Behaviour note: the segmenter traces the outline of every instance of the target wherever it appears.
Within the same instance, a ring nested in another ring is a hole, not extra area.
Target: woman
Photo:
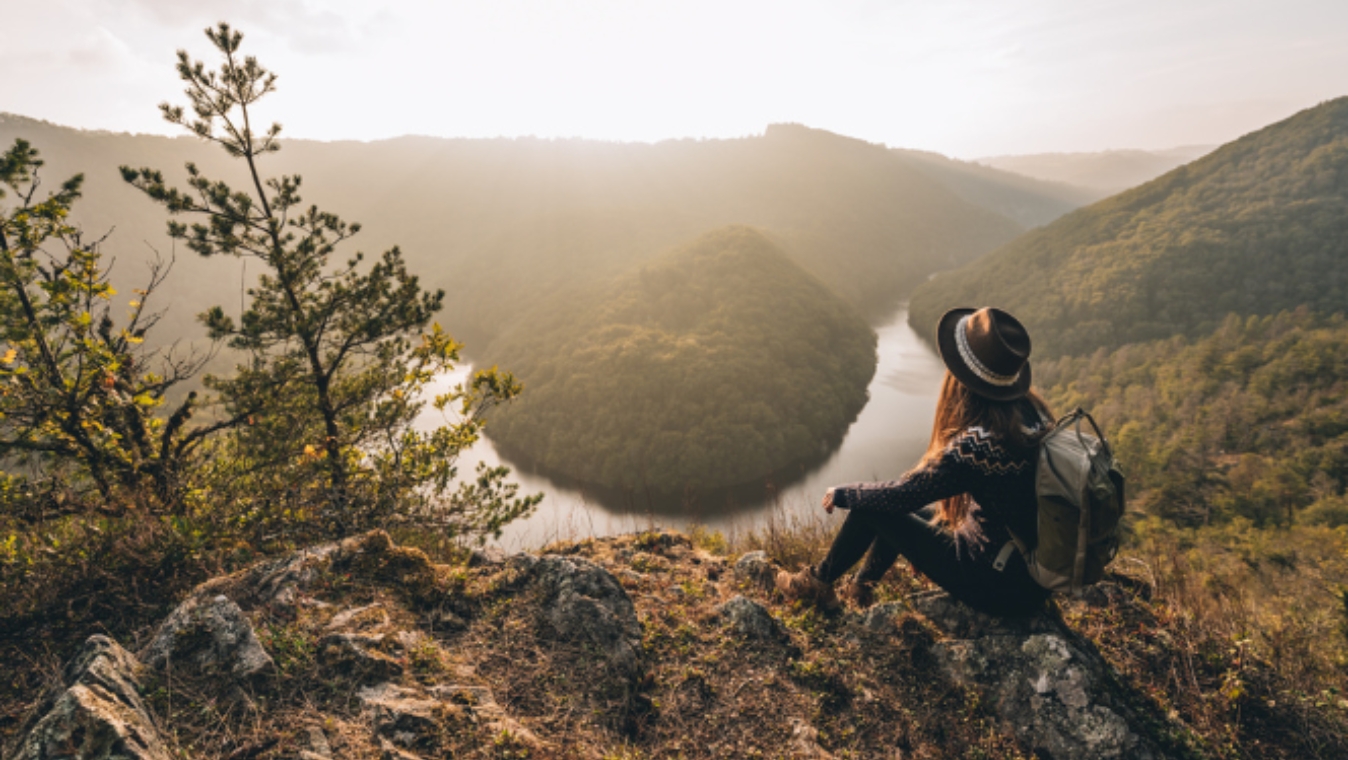
[[[823,499],[824,510],[843,509],[849,513],[824,560],[795,574],[779,572],[776,584],[788,598],[808,600],[827,610],[840,607],[832,585],[866,554],[866,559],[846,593],[861,607],[873,602],[873,587],[901,554],[915,569],[973,608],[995,615],[1020,615],[1036,610],[1050,594],[1031,578],[1018,551],[1005,551],[1012,534],[1032,544],[1036,536],[1037,506],[1034,483],[1038,440],[1051,426],[1052,415],[1043,400],[1031,389],[1030,339],[1023,325],[1004,310],[954,309],[943,316],[938,327],[938,348],[947,370],[938,402],[929,449],[916,467],[897,481],[843,485],[830,489]],[[999,554],[1004,565],[997,570]]]

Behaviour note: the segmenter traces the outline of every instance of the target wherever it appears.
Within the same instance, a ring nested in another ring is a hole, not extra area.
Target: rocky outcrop
[[[23,739],[8,760],[51,760],[57,758],[78,758],[82,760],[169,760],[170,756],[141,697],[137,672],[141,667],[136,658],[110,639],[97,634],[89,639],[80,653],[64,670],[62,681],[65,688],[52,694],[39,706],[34,719],[23,731]]]
[[[449,720],[461,717],[462,709],[436,699],[424,696],[417,690],[390,683],[384,683],[377,686],[359,690],[358,697],[362,704],[372,713],[374,729],[377,735],[405,748],[433,748],[438,744],[439,735]]]
[[[445,684],[425,688],[403,686],[393,683],[383,683],[359,690],[357,697],[370,716],[376,735],[387,753],[436,752],[442,745],[441,738],[467,724],[483,726],[492,736],[508,735],[510,744],[523,748],[536,749],[546,746],[533,733],[508,716],[486,687]]]
[[[760,551],[731,563],[672,535],[648,533],[561,545],[553,555],[520,554],[449,567],[378,532],[280,558],[202,585],[165,619],[143,651],[145,685],[136,681],[141,662],[107,638],[95,636],[71,663],[58,690],[39,703],[6,760],[64,758],[167,760],[166,736],[177,754],[201,749],[203,716],[220,706],[237,722],[230,731],[211,731],[209,757],[384,757],[411,760],[478,754],[491,747],[497,756],[600,756],[616,747],[635,747],[650,756],[719,757],[784,754],[791,757],[951,757],[976,744],[983,756],[1167,760],[1186,756],[1167,743],[1168,720],[1122,683],[1092,645],[1051,615],[1012,620],[983,616],[941,594],[918,596],[883,588],[889,601],[839,617],[784,602],[768,589],[777,567]],[[1127,591],[1103,589],[1096,604],[1130,604]],[[174,700],[143,703],[142,693],[162,694],[173,689]],[[228,745],[217,737],[230,733],[248,740]],[[175,730],[157,734],[156,720]]]
[[[338,544],[329,543],[296,551],[278,558],[259,563],[240,573],[209,581],[196,589],[195,596],[225,595],[247,609],[264,608],[283,616],[293,616],[308,590],[318,578],[321,569],[329,565],[332,555],[338,551]]]
[[[262,647],[250,622],[238,605],[223,595],[206,597],[194,596],[177,607],[159,628],[155,637],[142,653],[143,660],[150,666],[159,670],[175,670],[200,676],[225,675],[245,680],[274,668],[273,660]]]
[[[366,683],[383,682],[401,675],[404,670],[401,660],[383,650],[390,648],[393,642],[384,634],[335,633],[324,636],[319,642],[319,660],[336,674],[341,674],[355,682]]]
[[[619,675],[630,679],[638,674],[640,665],[638,653],[642,632],[633,602],[617,579],[609,572],[591,561],[581,558],[549,555],[537,560],[516,558],[514,562],[530,576],[541,597],[540,610],[549,627],[562,639],[590,644]]]
[[[1039,754],[1058,760],[1159,760],[1168,756],[1152,737],[1114,671],[1089,642],[1073,633],[1057,617],[1042,614],[1022,619],[996,618],[979,613],[941,594],[914,600],[913,607],[950,638],[936,643],[931,650],[950,679],[978,690],[1006,729]],[[872,619],[870,629],[883,625]],[[879,618],[879,609],[867,615]]]

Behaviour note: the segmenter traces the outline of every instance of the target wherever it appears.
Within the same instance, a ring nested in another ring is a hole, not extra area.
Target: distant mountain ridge
[[[1211,152],[1217,146],[1207,145],[1191,145],[1159,150],[1122,149],[1095,152],[1051,153],[993,156],[974,159],[974,164],[989,167],[1048,182],[1062,183],[1093,195],[1093,201],[1139,185]]]
[[[368,143],[285,140],[281,152],[264,158],[264,173],[302,173],[304,198],[365,226],[352,248],[371,252],[398,243],[426,282],[450,290],[443,322],[476,350],[557,289],[605,279],[698,234],[729,224],[750,224],[770,233],[794,260],[868,314],[879,315],[933,272],[966,263],[1015,237],[1029,220],[1037,223],[1071,207],[1029,180],[1019,186],[942,169],[936,159],[921,163],[880,146],[797,125],[772,125],[758,136],[727,140],[676,140],[653,144],[625,144],[578,140],[401,138]],[[46,180],[52,184],[78,171],[86,175],[85,198],[76,205],[75,220],[98,234],[116,228],[103,249],[119,261],[115,279],[134,281],[153,249],[172,256],[162,211],[120,180],[118,164],[156,167],[181,185],[184,161],[194,161],[206,175],[244,185],[243,179],[219,149],[192,139],[78,130],[10,114],[0,114],[0,143],[24,136],[43,152]],[[164,296],[174,313],[160,328],[164,338],[203,336],[192,317],[210,304],[233,308],[254,273],[238,260],[203,260],[180,251]],[[979,203],[980,192],[996,202]]]
[[[1077,208],[1103,198],[1102,192],[1055,181],[1050,181],[976,163],[957,160],[933,152],[904,149],[893,149],[896,154],[911,162],[919,169],[970,203],[996,211],[1029,228],[1041,226]]]
[[[1047,355],[1079,354],[1177,334],[1200,335],[1215,329],[1227,314],[1266,315],[1301,306],[1327,314],[1348,307],[1348,98],[1338,98],[1246,136],[1142,186],[1071,213],[1044,227],[1030,232],[967,268],[942,274],[915,291],[909,308],[913,325],[929,335],[940,314],[951,306],[994,304],[1012,310],[1025,321],[1036,338],[1036,353]]]

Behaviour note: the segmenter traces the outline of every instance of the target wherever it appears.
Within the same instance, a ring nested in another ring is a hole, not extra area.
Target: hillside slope
[[[1311,523],[1336,527],[1348,524],[1348,323],[1342,315],[1326,317],[1301,311],[1260,318],[1229,317],[1219,330],[1198,340],[1174,339],[1124,346],[1115,351],[1038,363],[1034,379],[1058,409],[1089,408],[1110,436],[1129,476],[1131,509],[1188,525],[1217,524],[1241,518],[1259,526]]]
[[[1083,353],[1136,341],[1212,331],[1228,313],[1264,315],[1301,306],[1329,314],[1348,305],[1348,97],[1323,104],[1233,142],[1207,156],[1144,185],[1078,211],[1023,236],[965,269],[940,275],[914,292],[910,312],[913,325],[928,335],[942,312],[952,306],[995,304],[1015,312],[1033,331],[1039,356]]]
[[[581,481],[608,487],[672,493],[747,483],[830,449],[866,403],[866,389],[876,367],[875,336],[856,311],[819,281],[796,266],[766,236],[749,228],[733,227],[709,233],[630,272],[588,290],[564,292],[537,309],[486,349],[491,362],[511,368],[526,386],[525,396],[497,414],[490,425],[493,441],[524,460]]]
[[[885,586],[886,603],[833,618],[782,604],[764,586],[774,567],[761,551],[730,561],[674,533],[649,533],[556,545],[540,555],[479,556],[472,566],[437,564],[419,549],[395,545],[386,533],[376,532],[282,556],[200,585],[167,617],[156,621],[143,647],[97,634],[73,654],[48,691],[27,693],[28,720],[13,733],[10,760],[37,760],[66,755],[74,742],[87,760],[280,759],[583,758],[1029,758],[1091,760],[1102,757],[1201,758],[1200,738],[1145,694],[1117,678],[1091,642],[1051,614],[1015,621],[995,621],[930,592],[908,572]],[[1113,589],[1133,637],[1154,644],[1161,636],[1144,630],[1150,606],[1121,588]]]
[[[538,554],[435,557],[378,531],[269,558],[211,578],[163,606],[146,608],[145,586],[123,581],[118,590],[137,600],[107,612],[108,599],[54,599],[45,617],[19,619],[0,639],[0,651],[16,666],[0,687],[0,751],[9,760],[69,757],[73,740],[88,760],[196,758],[207,760],[506,758],[977,758],[1330,760],[1348,752],[1343,700],[1286,668],[1287,648],[1302,648],[1285,628],[1231,629],[1196,620],[1182,581],[1195,575],[1152,554],[1126,562],[1138,575],[1121,575],[1040,615],[1014,620],[989,619],[951,600],[902,563],[878,586],[880,604],[831,616],[785,603],[767,587],[780,557],[761,551],[731,554],[718,536],[652,532],[553,544]],[[1207,578],[1221,596],[1284,586],[1286,569],[1205,542]],[[1334,565],[1331,577],[1343,578],[1343,539],[1327,533],[1297,546],[1299,561]],[[1268,548],[1287,553],[1289,541],[1277,536]],[[1231,598],[1233,619],[1246,608]],[[64,635],[51,637],[47,619]]]

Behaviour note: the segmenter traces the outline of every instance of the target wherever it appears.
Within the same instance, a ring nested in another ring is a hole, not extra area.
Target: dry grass
[[[1257,529],[1242,521],[1211,528],[1182,530],[1153,518],[1134,524],[1130,543],[1111,568],[1119,592],[1089,600],[1059,599],[1065,619],[1092,640],[1128,681],[1195,730],[1213,756],[1236,758],[1348,758],[1348,529],[1301,525],[1290,529]],[[824,519],[798,518],[777,521],[758,531],[736,537],[727,551],[734,553],[760,549],[785,566],[798,567],[823,556],[833,535]],[[878,591],[882,599],[900,597],[924,587],[901,562]]]
[[[389,545],[370,553],[380,558],[324,574],[310,592],[318,602],[287,618],[259,608],[252,613],[259,635],[278,664],[278,676],[237,690],[179,677],[150,679],[146,694],[178,750],[200,758],[281,758],[307,747],[309,728],[321,728],[338,758],[380,757],[356,693],[361,678],[326,664],[319,642],[336,611],[375,603],[388,611],[387,630],[421,630],[416,645],[397,652],[406,684],[452,683],[489,688],[504,711],[543,743],[476,718],[471,704],[449,715],[428,756],[652,758],[777,757],[810,734],[837,757],[922,757],[1017,758],[1022,750],[986,719],[975,695],[932,676],[929,648],[937,635],[916,615],[904,618],[891,634],[862,641],[838,619],[783,605],[768,595],[737,586],[730,563],[741,552],[760,548],[789,568],[821,557],[834,529],[822,519],[784,518],[732,538],[695,526],[686,537],[653,533],[558,543],[547,550],[588,558],[615,573],[633,600],[643,625],[644,674],[635,684],[618,677],[587,649],[550,638],[529,590],[502,567],[462,567],[462,547],[422,541],[428,552]],[[1335,758],[1348,756],[1348,618],[1338,586],[1348,584],[1348,530],[1259,531],[1240,525],[1184,532],[1146,521],[1138,526],[1109,593],[1062,604],[1064,618],[1095,643],[1129,683],[1195,731],[1206,755],[1232,758]],[[89,539],[81,550],[104,553],[42,568],[33,587],[4,601],[24,615],[4,617],[0,645],[11,669],[0,693],[0,725],[10,730],[77,644],[91,633],[106,632],[133,648],[191,584],[229,559],[184,551],[182,538],[128,529]],[[740,592],[756,597],[785,623],[786,639],[749,643],[728,632],[716,614],[717,606]],[[897,600],[930,588],[900,563],[879,587],[880,600]]]

